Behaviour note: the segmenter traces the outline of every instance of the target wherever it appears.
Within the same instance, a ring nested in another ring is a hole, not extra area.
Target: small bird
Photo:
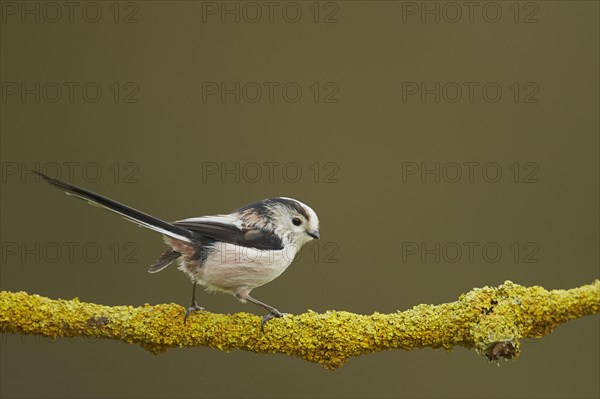
[[[261,330],[268,320],[285,315],[277,309],[250,296],[252,290],[272,281],[284,272],[303,245],[312,240],[320,238],[318,217],[310,207],[292,198],[280,197],[266,199],[246,205],[228,214],[189,218],[169,223],[90,191],[33,171],[47,182],[63,190],[68,194],[82,199],[116,213],[137,224],[163,234],[165,242],[169,247],[147,272],[154,273],[162,271],[175,261],[179,261],[179,268],[191,278],[193,287],[191,303],[184,316],[184,323],[192,312],[205,309],[197,304],[195,297],[196,285],[200,284],[209,292],[219,291],[231,294],[244,303],[248,301],[266,309],[269,313],[262,319]]]

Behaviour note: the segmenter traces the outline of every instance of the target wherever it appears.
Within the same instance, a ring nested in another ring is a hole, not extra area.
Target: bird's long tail
[[[36,171],[32,171],[54,186],[63,190],[68,194],[87,201],[92,204],[99,206],[121,215],[127,220],[131,221],[139,225],[161,233],[167,236],[186,242],[192,243],[192,233],[188,230],[174,225],[154,217],[130,207],[85,189],[50,177]]]

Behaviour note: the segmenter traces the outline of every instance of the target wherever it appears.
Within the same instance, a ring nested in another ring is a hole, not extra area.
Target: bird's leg
[[[195,281],[193,282],[192,297],[190,306],[187,310],[184,317],[184,324],[185,324],[189,315],[194,312],[200,310],[204,310],[204,308],[198,305],[195,299],[196,291],[196,287],[197,283]]]
[[[274,318],[282,317],[286,314],[279,311],[275,308],[258,300],[253,298],[247,293],[243,292],[237,294],[238,298],[243,299],[241,300],[246,300],[263,308],[270,312],[264,316],[261,322],[261,331],[264,332],[264,326],[266,322]]]

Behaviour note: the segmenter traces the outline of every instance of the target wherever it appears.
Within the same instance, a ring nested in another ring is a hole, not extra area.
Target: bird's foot
[[[264,327],[266,323],[267,322],[272,319],[284,317],[284,316],[289,314],[287,313],[282,313],[277,310],[278,309],[272,309],[270,313],[264,316],[261,322],[261,330],[264,334]]]
[[[200,306],[196,304],[198,303],[193,302],[190,307],[187,308],[184,318],[184,323],[185,325],[188,317],[188,316],[194,312],[202,310],[204,310],[206,309]]]

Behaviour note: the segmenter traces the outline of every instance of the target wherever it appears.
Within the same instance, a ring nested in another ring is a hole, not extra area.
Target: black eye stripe
[[[307,210],[296,201],[291,199],[286,199],[278,197],[263,200],[243,206],[234,212],[244,213],[246,211],[250,210],[260,215],[269,216],[273,215],[272,214],[271,204],[279,204],[285,206],[293,212],[294,211],[303,216],[306,220],[310,220],[310,216]]]
[[[296,211],[301,215],[309,221],[310,217],[308,213],[304,207],[300,205],[297,201],[289,199],[277,198],[276,198],[269,200],[271,201],[280,203],[286,206],[291,209]]]

